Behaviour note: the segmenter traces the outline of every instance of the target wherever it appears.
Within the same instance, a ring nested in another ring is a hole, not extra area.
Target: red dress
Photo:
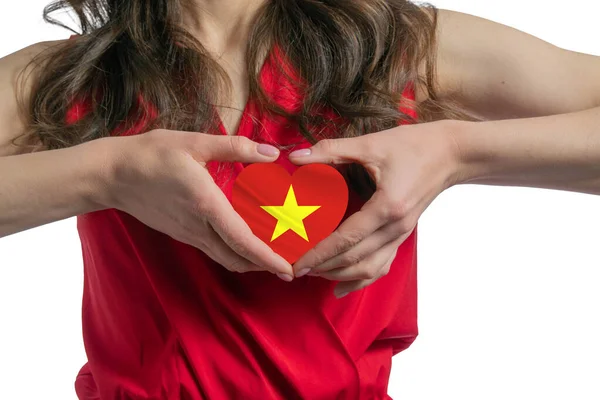
[[[75,386],[79,399],[128,400],[242,399],[247,400],[292,399],[326,400],[389,399],[387,389],[393,355],[407,348],[417,336],[416,230],[400,247],[389,274],[368,287],[338,300],[333,295],[334,282],[318,277],[305,276],[288,283],[267,272],[232,273],[214,262],[198,249],[175,240],[147,226],[128,214],[113,208],[78,216],[77,226],[81,241],[84,264],[84,282],[82,316],[84,342],[88,360],[77,376]],[[266,117],[251,99],[244,112],[238,133],[260,142],[287,145],[277,161],[292,173],[296,168],[287,158],[289,152],[309,145],[295,128],[281,118]],[[296,106],[301,98],[279,71],[275,63],[283,61],[274,51],[261,69],[261,81],[266,91],[285,107]],[[231,195],[233,180],[245,166],[240,163],[233,163],[217,171],[213,163],[209,169],[227,196]],[[88,110],[85,103],[77,103],[68,111],[67,120],[72,123]],[[352,192],[348,214],[359,209],[362,203]],[[408,87],[403,96],[413,99],[415,94]],[[135,127],[123,134],[139,134]],[[402,110],[414,116],[413,110]],[[219,133],[225,134],[222,124]]]

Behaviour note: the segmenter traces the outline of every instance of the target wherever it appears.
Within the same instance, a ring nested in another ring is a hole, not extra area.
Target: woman
[[[416,222],[423,211],[444,189],[460,183],[508,184],[600,193],[599,148],[600,96],[598,58],[562,50],[510,28],[457,13],[420,8],[406,1],[207,1],[69,1],[82,20],[82,35],[65,42],[37,44],[0,60],[3,103],[0,119],[2,148],[0,195],[0,233],[6,235],[76,214],[83,248],[85,272],[83,311],[84,338],[89,361],[77,377],[76,388],[80,399],[270,399],[385,399],[392,355],[408,347],[416,337]],[[229,204],[232,183],[246,163],[275,162],[293,172],[297,166],[310,163],[357,164],[343,169],[353,189],[348,217],[334,233],[292,266],[255,237]]]

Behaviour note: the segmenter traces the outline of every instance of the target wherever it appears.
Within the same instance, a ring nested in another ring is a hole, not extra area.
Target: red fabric
[[[368,287],[338,300],[332,295],[335,283],[322,278],[306,276],[287,283],[267,272],[233,273],[213,262],[201,251],[150,228],[124,212],[108,209],[79,216],[77,225],[81,240],[84,265],[84,283],[82,316],[84,341],[88,360],[77,377],[75,385],[79,399],[135,400],[306,399],[390,399],[386,393],[393,355],[407,348],[417,336],[416,230],[399,249],[389,274]],[[309,146],[295,127],[282,118],[269,118],[250,100],[237,133],[262,142],[286,145],[277,163],[291,173],[297,169],[286,158],[292,150]],[[260,75],[265,89],[285,107],[295,108],[300,95],[275,66],[282,61],[275,51],[266,62]],[[245,168],[241,163],[211,164],[208,169],[230,199],[233,180]],[[71,124],[90,109],[75,103],[67,118]],[[349,215],[359,209],[362,203],[354,193],[350,193]],[[409,86],[403,95],[411,100],[415,96]],[[134,126],[127,134],[138,134]]]

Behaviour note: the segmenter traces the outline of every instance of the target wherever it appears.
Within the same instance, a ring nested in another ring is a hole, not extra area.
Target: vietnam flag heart
[[[348,187],[342,175],[333,167],[322,164],[305,165],[296,170],[292,177],[282,166],[275,164],[252,164],[244,169],[235,181],[232,194],[233,207],[247,223],[254,234],[290,263],[294,263],[309,250],[335,230],[345,214],[348,203]]]

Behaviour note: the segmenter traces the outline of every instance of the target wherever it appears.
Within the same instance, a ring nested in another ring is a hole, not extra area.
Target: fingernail
[[[287,282],[291,282],[293,279],[293,277],[287,274],[279,273],[277,273],[277,276],[281,279]]]
[[[311,270],[310,268],[306,268],[302,270],[297,273],[296,276],[298,278],[303,276],[309,273]]]
[[[340,299],[344,297],[350,293],[348,292],[343,292],[339,293],[334,293],[335,297],[338,299]]]
[[[312,154],[312,150],[310,149],[300,149],[302,150],[297,150],[289,154],[289,157],[303,157],[308,156]]]
[[[281,153],[279,151],[276,147],[266,144],[259,144],[257,148],[258,153],[265,156],[272,157],[277,156]]]

